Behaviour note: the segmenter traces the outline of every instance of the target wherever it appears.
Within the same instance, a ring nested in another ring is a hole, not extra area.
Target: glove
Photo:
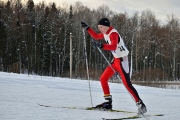
[[[89,26],[89,24],[88,26],[85,22],[81,21],[81,24],[82,28],[85,28],[83,29],[88,30]]]
[[[95,47],[97,47],[101,49],[103,48],[103,44],[101,43],[95,42],[97,41],[92,41],[93,47],[97,48]]]

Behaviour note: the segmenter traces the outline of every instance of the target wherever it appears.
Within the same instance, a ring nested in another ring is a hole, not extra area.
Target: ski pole
[[[114,72],[115,74],[116,72],[106,57],[103,53],[101,49],[98,47],[96,47],[101,54],[104,58],[108,64]],[[140,111],[144,118],[148,120],[148,118],[143,114],[142,110],[138,107],[138,108]],[[116,75],[117,77],[121,83],[122,83],[122,82],[119,75],[117,73]],[[134,101],[136,105],[136,102],[132,95],[128,92],[132,98]],[[125,86],[124,84],[123,84],[126,89],[128,91],[128,90]],[[94,42],[93,38],[92,41],[93,42]]]
[[[84,43],[84,51],[86,62],[87,76],[88,77],[89,89],[91,102],[92,107],[93,107],[92,96],[91,91],[91,87],[89,78],[89,74],[88,63],[87,55],[86,44],[85,31],[85,29],[83,29],[83,33]]]
[[[102,52],[102,51],[98,46],[97,48],[106,61],[113,71],[116,75],[117,77],[120,81],[122,84],[122,82],[119,75],[118,74],[114,69],[110,63]]]

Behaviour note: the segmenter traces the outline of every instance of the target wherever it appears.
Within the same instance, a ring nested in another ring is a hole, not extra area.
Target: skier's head
[[[98,27],[101,33],[102,32],[104,35],[106,33],[110,26],[110,22],[107,18],[103,18],[101,19],[100,19],[98,23]]]
[[[110,22],[107,18],[103,18],[99,20],[98,25],[101,25],[110,27]]]

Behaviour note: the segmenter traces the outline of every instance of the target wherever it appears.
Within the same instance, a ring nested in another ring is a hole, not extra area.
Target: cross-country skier
[[[110,26],[110,22],[107,18],[103,18],[99,20],[98,25],[99,31],[102,33],[97,33],[87,24],[85,22],[81,22],[81,26],[96,40],[100,40],[103,39],[108,43],[106,44],[102,44],[97,42],[93,42],[94,46],[101,48],[103,50],[107,50],[112,52],[114,58],[111,64],[111,65],[117,73],[118,72],[122,79],[122,82],[127,89],[128,91],[135,101],[138,108],[142,110],[138,111],[141,113],[146,113],[147,111],[146,107],[142,100],[140,98],[136,90],[132,85],[130,79],[129,69],[128,56],[129,52],[124,43],[123,40],[117,30]],[[110,93],[110,89],[108,85],[108,81],[113,74],[115,74],[111,67],[109,66],[107,66],[100,78],[100,80],[104,94],[105,102],[96,106],[96,108],[111,109],[112,109],[112,97]]]

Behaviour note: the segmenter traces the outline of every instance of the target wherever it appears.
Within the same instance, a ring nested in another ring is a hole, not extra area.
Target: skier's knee
[[[102,75],[100,78],[100,80],[101,84],[107,81]]]

